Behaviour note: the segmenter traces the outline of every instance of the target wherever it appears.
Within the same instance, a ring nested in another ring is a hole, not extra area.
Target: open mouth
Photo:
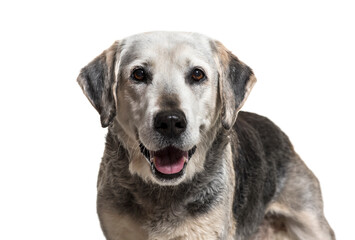
[[[179,149],[172,146],[169,146],[165,148],[161,149],[157,151],[151,151],[146,148],[141,142],[140,144],[140,149],[142,153],[148,161],[151,166],[153,174],[157,177],[163,180],[175,179],[181,177],[184,173],[187,163],[194,153],[196,149],[196,145],[188,151],[183,151]]]

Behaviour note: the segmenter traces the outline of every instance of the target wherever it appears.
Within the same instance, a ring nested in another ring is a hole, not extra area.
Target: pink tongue
[[[179,172],[183,169],[185,161],[185,157],[187,160],[188,154],[186,151],[182,151],[173,147],[168,147],[166,148],[156,152],[154,152],[154,160],[155,168],[160,172],[164,174],[174,174]]]

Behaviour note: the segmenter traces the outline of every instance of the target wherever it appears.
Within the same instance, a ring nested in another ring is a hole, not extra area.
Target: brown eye
[[[147,78],[146,77],[145,73],[143,69],[138,69],[134,70],[132,74],[132,78],[137,81],[143,81]]]
[[[195,69],[192,71],[192,75],[191,76],[194,81],[200,81],[204,79],[205,77],[205,75],[203,71],[199,69]]]

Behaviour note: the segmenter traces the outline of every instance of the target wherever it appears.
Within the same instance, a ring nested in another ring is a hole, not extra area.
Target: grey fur
[[[316,178],[295,152],[287,136],[268,119],[251,113],[239,112],[255,81],[252,70],[227,50],[220,43],[198,34],[156,32],[138,35],[123,40],[84,68],[78,78],[85,94],[101,115],[102,125],[109,126],[104,154],[99,172],[97,208],[102,230],[108,240],[126,239],[186,239],[236,239],[241,240],[276,239],[336,239],[323,214],[323,206],[319,184]],[[138,151],[140,142],[154,150],[170,144],[186,150],[196,145],[196,152],[187,164],[186,172],[181,178],[164,182],[155,178],[142,154]],[[189,127],[183,135],[174,141],[157,135],[151,127],[152,117],[156,111],[152,108],[185,111]],[[208,76],[208,81],[196,84],[189,82],[187,72],[196,62],[202,65]],[[151,77],[146,83],[134,83],[128,78],[134,63],[144,67]],[[186,96],[194,100],[197,95],[204,104],[193,114],[206,114],[202,122],[189,113],[196,102],[186,103]],[[140,101],[143,94],[151,97]],[[196,121],[198,130],[192,129]],[[99,69],[102,74],[94,74]]]

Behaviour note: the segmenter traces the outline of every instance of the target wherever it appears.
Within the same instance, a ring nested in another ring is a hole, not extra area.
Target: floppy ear
[[[247,98],[252,88],[256,81],[256,79],[251,68],[250,68],[242,62],[234,55],[229,51],[220,43],[216,41],[216,46],[218,58],[220,65],[219,88],[219,92],[222,104],[222,124],[225,129],[229,130],[234,124],[236,120],[237,115]]]
[[[77,80],[84,93],[94,107],[99,113],[102,127],[107,127],[112,121],[115,116],[116,112],[115,105],[112,88],[113,84],[115,80],[115,72],[114,74],[115,67],[116,57],[118,50],[118,42],[116,41],[111,47],[106,50],[92,61],[86,66],[82,68]]]

